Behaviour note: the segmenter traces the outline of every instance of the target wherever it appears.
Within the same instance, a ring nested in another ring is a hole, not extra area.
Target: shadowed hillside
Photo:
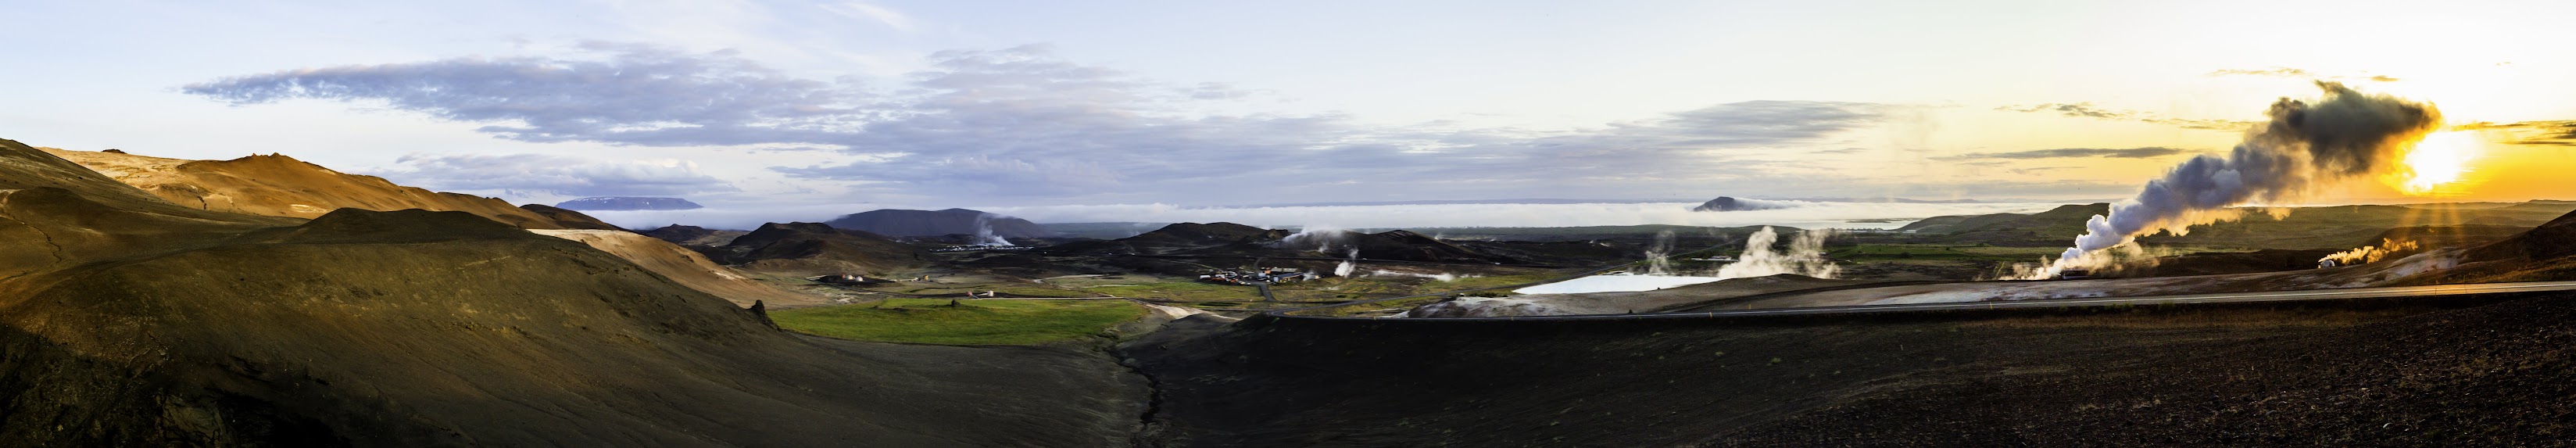
[[[872,344],[797,336],[776,330],[758,308],[745,310],[578,242],[531,233],[463,212],[337,210],[300,223],[290,219],[213,212],[175,205],[15,142],[0,141],[0,220],[0,305],[0,446],[214,446],[457,445],[546,446],[797,445],[956,446],[1122,444],[1142,408],[1140,383],[1108,360],[1070,348],[995,349]]]
[[[884,275],[891,272],[927,264],[928,252],[883,236],[862,231],[838,229],[817,223],[769,223],[722,246],[703,249],[713,254],[718,261],[756,271],[798,276],[844,274]]]

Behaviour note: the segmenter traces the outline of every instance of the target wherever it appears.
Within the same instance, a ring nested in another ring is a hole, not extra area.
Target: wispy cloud
[[[305,98],[381,102],[392,107],[456,121],[492,123],[477,130],[504,138],[537,142],[581,141],[658,146],[790,144],[829,144],[837,129],[855,125],[870,112],[856,107],[866,98],[853,83],[809,80],[786,76],[725,51],[697,55],[681,54],[645,46],[593,43],[584,47],[606,55],[602,60],[539,58],[459,58],[419,63],[345,66],[291,70],[229,78],[184,86],[182,91],[241,105]]]
[[[2347,75],[2323,75],[2308,70],[2286,67],[2273,67],[2265,69],[2220,69],[2207,74],[2209,76],[2254,76],[2326,80],[2357,79],[2379,82],[2398,82],[2400,78],[2383,75],[2369,75],[2365,74]]]
[[[2151,158],[2194,153],[2194,151],[2165,147],[2111,148],[2070,148],[1999,152],[1974,153],[1934,158],[1940,160],[2016,159],[2087,158]]]
[[[2228,76],[2232,75],[2253,76],[2288,77],[2302,78],[2313,77],[2313,73],[2302,69],[2283,67],[2275,67],[2267,69],[2225,69],[2215,70],[2207,75],[2212,76]]]
[[[864,2],[848,1],[837,3],[828,3],[819,6],[824,10],[847,17],[878,22],[896,30],[908,32],[915,28],[914,19],[909,16],[888,8]]]
[[[2499,131],[2511,136],[2509,144],[2524,145],[2576,146],[2576,120],[2553,120],[2504,123],[2480,122],[2454,126],[2455,129]]]
[[[2149,112],[2102,108],[2088,102],[2073,103],[2045,103],[2041,104],[2001,106],[1997,110],[2020,112],[2053,113],[2068,117],[2089,118],[2116,121],[2133,121],[2194,129],[2233,131],[2241,131],[2259,123],[2252,121],[2172,118]]]

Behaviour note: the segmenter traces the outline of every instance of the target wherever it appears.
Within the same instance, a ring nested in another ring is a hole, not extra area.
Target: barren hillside
[[[378,177],[347,174],[280,155],[255,155],[231,160],[213,161],[160,158],[120,153],[77,151],[43,148],[45,152],[82,165],[175,204],[213,211],[310,219],[340,208],[384,211],[411,209],[466,212],[515,226],[532,229],[597,228],[588,216],[562,220],[515,206],[498,199],[432,191],[397,185]]]

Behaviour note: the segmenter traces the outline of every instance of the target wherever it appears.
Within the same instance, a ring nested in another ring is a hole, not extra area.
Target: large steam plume
[[[975,220],[975,225],[977,229],[975,244],[997,246],[1014,246],[1011,242],[995,233],[989,222],[998,215],[990,213],[978,214]]]
[[[1782,274],[1796,274],[1819,278],[1836,278],[1841,268],[1824,256],[1824,242],[1836,233],[1830,229],[1813,229],[1801,231],[1792,240],[1789,251],[1785,253],[1775,251],[1773,247],[1779,238],[1777,232],[1767,226],[1749,236],[1745,250],[1737,261],[1720,268],[1714,276],[1720,279],[1746,278]]]
[[[2110,262],[2108,257],[2095,257],[2105,249],[2131,243],[2138,237],[2161,229],[2184,234],[2191,225],[2208,223],[2227,216],[2226,208],[2256,203],[2280,203],[2302,198],[2315,189],[2337,181],[2363,176],[2388,173],[2398,168],[2403,152],[2439,126],[2442,117],[2433,105],[2388,96],[2358,92],[2339,83],[2319,81],[2323,96],[2312,103],[2283,97],[2269,108],[2269,123],[2248,132],[2243,140],[2225,155],[2200,155],[2174,168],[2163,177],[2149,182],[2135,197],[2115,205],[2107,216],[2097,215],[2086,222],[2087,231],[2049,267],[2035,273],[2041,277],[2051,276],[2064,269],[2090,267]]]

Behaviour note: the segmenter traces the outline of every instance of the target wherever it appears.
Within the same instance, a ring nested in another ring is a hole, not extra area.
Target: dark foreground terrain
[[[2576,296],[2551,296],[2260,306],[2128,308],[1856,318],[1514,322],[1417,322],[1260,318],[1227,327],[1183,320],[1197,329],[1162,332],[1125,348],[1161,386],[1150,442],[1167,446],[2215,446],[2539,446],[2564,444],[2576,426],[2568,417],[2576,410],[2576,352]]]

